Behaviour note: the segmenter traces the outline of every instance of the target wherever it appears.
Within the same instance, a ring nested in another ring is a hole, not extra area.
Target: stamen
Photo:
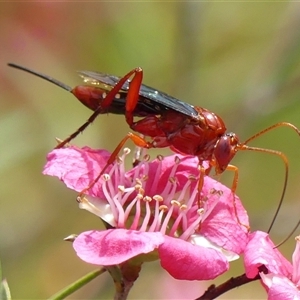
[[[135,230],[139,229],[138,228],[141,212],[141,198],[137,196],[137,201],[135,207],[135,214],[132,224],[131,223],[130,229]]]
[[[111,208],[112,214],[115,220],[117,220],[118,216],[117,208],[113,199],[114,195],[111,190],[110,187],[109,182],[110,184],[111,180],[105,180],[102,185],[102,191],[104,195],[104,196]]]
[[[125,187],[120,185],[118,187],[119,192],[123,195],[125,191]]]
[[[145,193],[145,191],[141,186],[138,190],[138,194],[139,194],[143,197]]]
[[[114,178],[115,179],[114,182],[112,180],[108,180],[106,184],[108,185],[108,189],[111,194],[112,199],[118,192],[118,185],[122,185],[123,182],[122,181],[120,177],[118,172],[117,172],[119,169],[115,163],[110,171],[115,175]],[[111,178],[113,178],[112,174],[111,176],[110,174]]]
[[[189,227],[184,230],[182,235],[178,238],[185,240],[186,240],[195,232],[198,227],[199,229],[199,225],[202,220],[202,218],[203,216],[201,211],[199,210],[197,211],[199,215],[189,226]]]
[[[176,182],[176,178],[174,177],[170,177],[168,180],[171,182],[169,183],[175,184]]]
[[[168,196],[169,197],[165,198],[165,203],[166,201],[167,205],[171,205],[170,204],[175,195],[176,190],[176,186],[177,187],[175,183],[173,184],[170,183],[165,186],[167,187],[168,185],[169,189],[168,193],[163,193],[165,192],[164,190],[162,194],[167,194]]]
[[[119,165],[123,164],[123,160],[122,157],[118,156],[116,157],[116,161]]]
[[[202,202],[204,203],[204,205],[203,209],[205,213],[204,213],[202,221],[204,221],[210,214],[217,204],[218,204],[220,196],[220,192],[217,192],[209,198],[209,206],[206,202]],[[223,193],[222,191],[221,195]]]
[[[168,206],[166,205],[161,205],[159,208],[159,210],[164,211],[164,212],[168,211]]]
[[[144,183],[145,182],[148,180],[149,176],[147,175],[143,175],[141,179]]]
[[[187,180],[183,188],[182,189],[182,190],[177,198],[177,201],[181,202],[179,203],[185,202],[187,201],[184,201],[184,197],[186,197],[188,195],[187,190],[190,186],[191,185],[191,181],[189,180]],[[188,204],[190,208],[191,201],[188,201]],[[191,199],[190,196],[189,199]]]
[[[125,167],[125,163],[124,163],[126,159],[126,156],[130,154],[131,150],[127,147],[126,147],[123,149],[123,153],[120,160],[118,161],[119,165],[119,168],[117,168],[118,174],[118,176],[123,183],[125,180],[125,174],[126,172]]]
[[[194,202],[195,203],[197,196],[198,198],[198,194],[200,191],[198,189],[198,184],[196,183],[192,192],[188,201],[188,203],[186,203],[191,209],[195,208]],[[198,204],[197,207],[198,209]]]
[[[199,215],[203,214],[205,210],[203,209],[205,208],[201,208],[197,210],[197,212]]]
[[[179,214],[181,215],[181,230],[183,231],[188,227],[189,221],[192,218],[194,218],[194,216],[191,212],[191,211],[186,204],[184,204],[180,206]]]
[[[179,164],[181,160],[180,159],[177,155],[176,155],[174,160],[176,164]]]
[[[185,210],[186,206],[184,205],[185,206],[180,206],[180,204],[178,201],[179,210],[179,214],[176,219],[169,233],[169,235],[174,237],[178,237],[179,236],[175,234],[178,228],[184,214],[185,214]]]
[[[146,155],[145,154],[143,158],[144,162],[149,162],[150,160],[150,156],[151,155],[147,154]]]
[[[131,153],[131,149],[127,147],[126,146],[123,150],[124,155],[126,156]],[[124,158],[125,158],[125,157],[124,156]]]
[[[156,229],[155,227],[154,231],[158,231],[160,228],[160,226],[162,222],[163,217],[166,211],[167,213],[168,209],[168,206],[164,205],[160,205],[162,206],[159,206],[159,216],[158,221],[156,225]]]
[[[162,168],[162,163],[163,157],[161,156],[157,156],[158,162],[158,166],[155,173],[153,177],[154,179],[151,185],[149,192],[149,194],[154,194],[156,192],[158,184],[159,181]],[[146,173],[147,174],[150,172]]]
[[[130,201],[128,206],[126,208],[124,216],[127,220],[132,209],[136,204],[136,202],[141,200],[142,198],[137,195],[134,199]]]
[[[103,173],[102,178],[104,181],[109,181],[110,179],[111,178],[109,174],[104,174]]]
[[[177,161],[176,157],[174,161],[175,163],[172,169],[171,170],[170,175],[169,173],[169,178],[175,178],[175,174],[178,166],[179,164],[177,163],[178,159]],[[170,194],[169,190],[171,187],[171,185],[170,184],[166,184],[166,185],[162,193],[163,195],[167,194],[168,195]]]
[[[170,219],[174,210],[174,207],[176,207],[180,206],[180,203],[176,202],[178,201],[173,200],[169,202],[171,203],[171,205],[167,214],[165,217],[165,218],[162,225],[161,224],[160,232],[164,234],[166,234],[166,233]]]
[[[116,194],[113,199],[115,207],[116,207],[118,214],[117,218],[118,222],[118,227],[123,228],[124,228],[125,224],[125,219],[126,221],[125,214],[122,204],[120,203],[122,198],[122,196],[120,192]]]
[[[180,206],[180,210],[182,211],[186,211],[187,209],[187,205],[184,204]]]
[[[172,205],[180,207],[180,202],[179,202],[176,200],[172,200],[170,201],[171,205]]]
[[[158,227],[160,223],[160,218],[159,220],[160,212],[160,205],[159,207],[160,202],[163,202],[163,198],[159,195],[156,195],[151,198],[155,201],[155,207],[153,212],[151,213],[154,214],[152,223],[150,227],[148,229],[149,232],[153,232],[153,231],[157,230]]]
[[[152,200],[153,199],[149,196],[145,196],[143,199],[143,201],[147,202],[151,202]]]
[[[151,197],[146,196],[146,198],[145,196],[143,200],[145,203],[146,209],[145,216],[144,216],[142,224],[139,230],[144,231],[148,230],[147,229],[148,224],[151,216],[151,211],[149,203],[150,203],[152,199],[151,198]]]
[[[190,180],[197,180],[197,177],[195,175],[191,174],[188,176],[189,181]]]
[[[140,187],[138,186],[142,187],[142,181],[140,180],[141,179],[136,177],[135,179],[136,183],[136,187]]]
[[[157,201],[159,202],[163,202],[163,197],[159,195],[154,195],[152,198]]]
[[[135,190],[133,187],[129,187],[131,188],[127,188],[124,190],[124,194],[123,194],[121,199],[120,200],[121,205],[124,206],[124,205],[127,201],[128,199]]]
[[[133,178],[137,178],[142,177],[142,173],[146,174],[148,173],[149,165],[147,162],[141,161],[140,162],[134,169],[134,173]]]
[[[162,161],[164,157],[162,156],[164,155],[157,155],[157,159],[160,161]]]
[[[110,187],[111,191],[115,191],[114,194],[116,193],[118,189],[118,185],[121,185],[125,183],[124,180],[123,173],[120,172],[120,165],[118,163],[114,163],[116,164],[113,164],[111,169],[109,173],[110,176],[115,179],[114,182],[114,187],[112,181],[110,181]]]

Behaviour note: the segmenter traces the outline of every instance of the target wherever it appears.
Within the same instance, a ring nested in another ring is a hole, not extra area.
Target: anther
[[[157,159],[160,161],[161,161],[165,158],[161,155],[157,155]]]
[[[103,174],[102,177],[104,181],[109,181],[110,179],[110,175],[108,174]]]
[[[181,204],[179,204],[181,203],[175,200],[171,200],[170,202],[172,205],[180,207]]]
[[[174,162],[177,164],[179,164],[181,160],[180,159],[178,156],[175,156]]]
[[[189,181],[190,180],[196,180],[197,179],[195,175],[191,174],[188,176]]]
[[[135,183],[134,189],[138,192],[142,190],[143,190],[142,184],[137,183],[136,185]]]
[[[125,187],[121,185],[119,185],[118,188],[119,192],[121,192],[123,194],[125,191]]]
[[[199,208],[197,211],[198,214],[200,215],[204,213],[204,209],[203,208]]]
[[[151,202],[152,200],[153,199],[149,196],[145,196],[143,199],[143,201],[147,202]]]
[[[127,155],[131,152],[130,148],[126,147],[123,149],[123,153],[126,155]]]
[[[175,177],[171,177],[167,180],[169,180],[169,182],[173,184],[176,183],[176,178]]]
[[[145,191],[141,186],[138,191],[139,194],[144,195],[145,193]]]
[[[142,200],[144,197],[142,194],[138,193],[136,197],[137,199]]]
[[[136,184],[135,188],[138,186],[142,186],[142,182],[140,178],[135,178]]]
[[[183,211],[185,211],[187,209],[187,205],[184,204],[180,206],[180,210]]]
[[[168,211],[168,206],[164,205],[161,205],[159,208],[159,210],[167,212],[165,211]]]
[[[146,175],[143,175],[141,179],[145,182],[147,179],[148,181],[149,176],[145,174]]]
[[[159,195],[155,195],[152,197],[155,201],[162,202],[163,202],[163,197]]]

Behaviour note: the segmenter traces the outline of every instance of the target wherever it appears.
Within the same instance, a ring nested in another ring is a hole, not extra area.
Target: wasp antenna
[[[37,72],[25,67],[12,63],[8,63],[8,66],[21,70],[39,77],[56,85],[70,92],[72,91],[72,88],[65,84],[47,75],[40,73]]]
[[[247,144],[251,141],[272,130],[281,127],[288,127],[292,129],[300,136],[300,130],[294,125],[290,123],[286,122],[279,122],[259,132],[248,139],[243,143],[242,144],[240,150],[248,150],[252,151],[263,152],[273,154],[278,156],[283,160],[285,167],[285,175],[283,188],[282,192],[278,206],[271,223],[269,227],[268,233],[270,232],[272,228],[280,210],[281,206],[283,202],[288,180],[289,168],[288,160],[284,153],[275,150],[253,147],[249,147]],[[279,244],[280,245],[286,241],[294,232],[299,225],[300,221],[299,221],[294,229],[286,239]]]
[[[246,145],[243,145],[241,149],[242,150],[247,150],[251,151],[269,153],[278,156],[283,160],[285,167],[285,174],[283,187],[280,199],[275,213],[271,223],[267,232],[270,233],[271,230],[274,224],[279,212],[283,202],[287,186],[288,180],[289,171],[289,167],[288,160],[284,153],[275,150],[262,148],[254,147],[250,147]]]
[[[243,144],[244,145],[246,145],[251,141],[268,132],[279,127],[288,127],[292,129],[300,136],[300,130],[294,125],[290,123],[286,122],[280,122],[268,127],[254,135],[246,140]]]

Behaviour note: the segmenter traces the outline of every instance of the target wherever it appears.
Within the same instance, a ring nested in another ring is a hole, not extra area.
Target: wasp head
[[[225,171],[230,162],[236,153],[238,149],[239,139],[236,134],[232,133],[227,133],[223,135],[222,135],[218,141],[215,147],[214,152],[214,156],[216,164],[215,169],[216,167],[216,174],[220,174]]]

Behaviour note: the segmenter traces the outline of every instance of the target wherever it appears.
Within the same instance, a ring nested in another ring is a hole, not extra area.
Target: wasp
[[[231,191],[235,194],[238,181],[238,168],[230,163],[233,158],[238,151],[252,151],[268,153],[277,156],[283,161],[285,168],[285,178],[279,204],[269,230],[270,231],[282,204],[288,182],[289,166],[287,157],[283,152],[275,150],[249,146],[249,142],[274,129],[281,127],[289,127],[300,135],[299,129],[293,124],[286,122],[279,122],[259,132],[242,142],[235,133],[227,131],[224,121],[221,117],[205,108],[186,103],[158,90],[142,84],[143,72],[142,68],[135,68],[122,77],[91,71],[80,71],[79,73],[85,84],[72,88],[51,77],[9,62],[9,66],[25,71],[42,78],[72,93],[80,102],[93,111],[93,113],[86,122],[67,138],[57,145],[57,149],[63,147],[83,131],[101,114],[109,113],[125,115],[125,120],[133,132],[129,132],[119,143],[111,155],[106,165],[97,178],[80,194],[84,194],[104,173],[107,167],[114,162],[120,150],[129,139],[133,141],[136,146],[143,148],[162,148],[169,147],[172,151],[185,155],[192,155],[197,157],[199,161],[200,178],[198,187],[200,194],[204,181],[204,177],[213,167],[217,176],[226,170],[230,170],[234,173]],[[209,161],[209,168],[205,170],[203,166],[204,161]],[[144,137],[150,138],[149,142]],[[134,117],[140,117],[137,121]]]

